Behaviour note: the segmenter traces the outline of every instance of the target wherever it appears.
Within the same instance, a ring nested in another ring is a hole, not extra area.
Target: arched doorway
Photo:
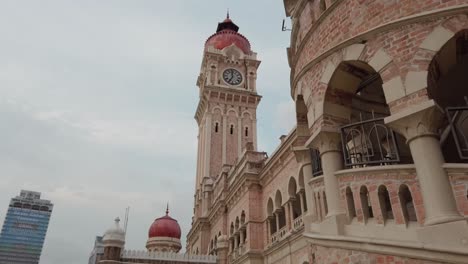
[[[380,165],[412,162],[410,153],[403,137],[395,133],[384,124],[384,118],[390,115],[390,110],[386,102],[385,97],[382,78],[370,65],[362,61],[343,61],[338,66],[330,79],[325,97],[324,112],[325,125],[335,129],[340,128],[345,166],[350,168],[373,165]]]
[[[448,41],[442,47],[433,58],[429,66],[428,83],[427,91],[429,96],[433,100],[446,111],[447,118],[442,123],[440,129],[440,141],[444,157],[447,163],[468,162],[468,73],[468,28],[457,33]]]

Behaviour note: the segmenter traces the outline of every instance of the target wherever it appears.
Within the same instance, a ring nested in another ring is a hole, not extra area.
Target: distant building
[[[147,250],[131,250],[125,249],[125,230],[119,226],[120,218],[115,218],[115,224],[105,232],[101,241],[103,246],[103,254],[98,262],[91,262],[91,258],[89,263],[112,264],[134,263],[139,264],[143,263],[148,264],[187,264],[191,263],[204,264],[217,264],[217,257],[213,256],[189,254],[182,254],[178,253],[182,247],[180,242],[181,234],[181,230],[177,220],[169,216],[169,209],[167,209],[165,216],[156,219],[151,225],[148,232],[148,239],[146,245]]]
[[[103,237],[101,236],[96,236],[94,247],[90,255],[88,264],[96,264],[102,259],[104,254],[104,250]]]
[[[20,195],[11,199],[9,206],[0,236],[0,264],[35,264],[39,263],[42,249],[53,207],[53,205],[50,201],[40,199],[41,193],[37,192],[21,190]]]

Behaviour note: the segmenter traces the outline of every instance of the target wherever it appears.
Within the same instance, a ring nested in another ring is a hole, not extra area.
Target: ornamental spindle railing
[[[449,122],[451,131],[460,159],[464,160],[468,160],[468,100],[465,96],[466,106],[456,107],[447,107],[446,112]]]
[[[360,122],[355,123],[344,126],[341,129],[342,145],[345,165],[347,168],[394,164],[400,162],[400,157],[395,132],[384,124],[384,118],[375,118],[372,112],[373,119],[362,121],[362,116]]]

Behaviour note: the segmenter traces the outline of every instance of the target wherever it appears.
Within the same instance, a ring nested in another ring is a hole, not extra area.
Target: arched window
[[[346,189],[346,198],[348,213],[349,218],[352,219],[356,217],[356,212],[354,200],[353,193],[350,187],[348,186]]]
[[[218,133],[219,128],[219,124],[217,121],[215,124],[215,132]]]
[[[468,95],[466,84],[468,81],[468,77],[467,73],[468,69],[468,29],[463,29],[455,34],[453,37],[444,44],[433,58],[429,66],[427,81],[427,91],[429,98],[434,100],[441,108],[446,110],[449,117],[441,123],[442,127],[441,129],[440,144],[443,152],[444,158],[447,163],[459,163],[468,161],[468,116],[467,103],[465,99]]]
[[[241,219],[240,222],[241,220],[241,225],[245,224],[245,211],[242,211],[241,215]]]
[[[417,221],[417,218],[415,209],[411,193],[407,185],[403,184],[399,187],[399,193],[398,193],[404,217],[406,222],[415,221]]]
[[[365,186],[361,186],[360,191],[360,198],[363,215],[364,221],[370,218],[373,218],[374,215],[373,214],[371,202],[367,187]]]
[[[390,219],[394,219],[391,203],[389,193],[386,187],[387,186],[382,185],[378,187],[378,191],[379,203],[381,208],[383,219],[384,221]]]
[[[285,208],[282,205],[282,196],[280,191],[278,189],[275,196],[275,202],[276,214],[278,214],[279,225],[278,228],[279,229],[283,228],[286,224],[285,212]]]
[[[248,132],[248,127],[245,127],[245,136],[248,137],[249,131]]]
[[[232,135],[234,131],[234,126],[232,123],[230,126],[230,134]]]

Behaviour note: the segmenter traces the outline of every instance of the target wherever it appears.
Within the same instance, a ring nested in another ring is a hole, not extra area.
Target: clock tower
[[[228,14],[226,19],[218,24],[216,32],[206,40],[200,72],[197,81],[200,97],[195,116],[199,129],[198,138],[197,169],[196,173],[194,215],[191,232],[188,237],[188,249],[201,254],[206,254],[207,245],[203,234],[203,228],[194,228],[206,220],[210,205],[205,196],[207,189],[211,188],[221,172],[224,165],[235,165],[245,150],[257,150],[257,141],[256,110],[261,98],[257,93],[256,86],[257,70],[260,64],[256,53],[252,51],[248,39],[239,33],[239,27],[230,19]]]

